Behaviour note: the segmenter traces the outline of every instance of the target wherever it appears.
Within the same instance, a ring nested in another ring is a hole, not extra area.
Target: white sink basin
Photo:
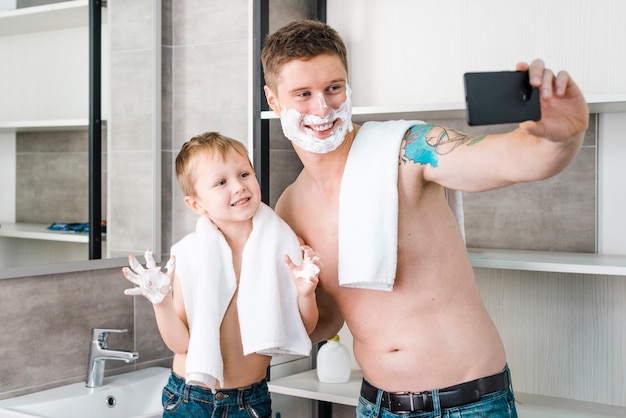
[[[0,401],[0,417],[86,418],[160,418],[162,414],[161,395],[170,373],[170,369],[161,367],[155,367],[105,378],[103,387],[87,388],[84,382],[68,385],[30,394],[23,396]]]

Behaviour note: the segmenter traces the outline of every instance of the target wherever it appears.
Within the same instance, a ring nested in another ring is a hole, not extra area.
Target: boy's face
[[[260,204],[261,198],[260,188],[254,172],[247,158],[232,151],[224,161],[219,153],[210,151],[198,153],[192,161],[195,178],[195,196],[185,196],[185,203],[195,212],[200,215],[207,215],[219,228],[228,223],[234,223],[250,220],[256,212]]]
[[[330,152],[340,145],[348,131],[352,130],[350,91],[347,81],[347,74],[339,57],[328,55],[320,55],[308,60],[296,59],[286,63],[281,68],[277,78],[277,84],[273,90],[265,85],[265,91],[268,103],[274,112],[280,116],[284,133],[296,145],[307,151],[321,153]]]

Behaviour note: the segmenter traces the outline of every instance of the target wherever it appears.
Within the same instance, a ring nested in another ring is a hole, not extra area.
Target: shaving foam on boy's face
[[[351,91],[350,87],[346,83],[346,101],[337,109],[330,109],[330,112],[324,117],[320,117],[315,115],[303,114],[294,109],[281,108],[280,119],[284,135],[296,145],[306,151],[322,154],[330,152],[336,149],[343,141],[347,133],[353,130],[351,118],[352,112]],[[333,128],[332,134],[324,139],[319,139],[314,136],[312,126],[324,130]],[[319,92],[318,99],[318,103],[321,109],[329,109],[323,94]]]

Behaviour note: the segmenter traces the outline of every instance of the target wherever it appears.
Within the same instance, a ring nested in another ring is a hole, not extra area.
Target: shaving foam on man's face
[[[338,148],[345,138],[346,134],[353,129],[351,120],[352,112],[351,91],[350,87],[346,83],[346,101],[337,109],[331,109],[329,113],[324,117],[320,117],[315,115],[303,114],[294,109],[287,109],[282,106],[280,117],[282,127],[284,135],[296,145],[306,151],[322,154],[330,152]],[[319,107],[329,109],[323,94],[319,92],[318,97]],[[316,132],[322,132],[331,129],[331,134],[323,139],[319,139],[313,134]]]

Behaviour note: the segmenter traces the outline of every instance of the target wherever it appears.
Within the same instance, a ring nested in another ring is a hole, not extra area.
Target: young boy
[[[290,22],[266,38],[262,53],[267,103],[281,119],[282,129],[305,167],[294,182],[284,191],[275,209],[304,241],[321,253],[325,261],[317,293],[320,320],[311,338],[316,341],[333,337],[346,320],[354,339],[354,355],[364,373],[357,417],[516,417],[516,413],[504,349],[500,336],[483,303],[460,230],[446,199],[446,189],[475,192],[493,189],[514,183],[545,179],[563,170],[579,152],[588,123],[588,108],[580,90],[566,72],[552,73],[541,60],[518,64],[517,70],[529,70],[530,83],[541,90],[542,119],[538,122],[526,121],[510,133],[474,137],[420,121],[369,122],[360,126],[352,124],[347,49],[339,34],[327,24],[313,21]],[[433,61],[424,56],[423,65],[445,65],[445,60]],[[420,54],[418,44],[409,53]]]
[[[123,268],[125,277],[139,286],[124,293],[131,295],[142,295],[152,301],[159,330],[165,343],[174,353],[172,374],[163,392],[164,417],[216,416],[225,417],[271,417],[271,402],[265,380],[266,371],[272,355],[285,354],[310,355],[311,344],[308,334],[314,329],[318,318],[315,293],[321,261],[310,247],[303,246],[290,228],[267,206],[261,202],[260,188],[244,144],[215,132],[208,132],[193,138],[184,144],[176,159],[176,174],[188,207],[199,215],[195,232],[188,235],[172,247],[170,260],[164,273],[156,266],[150,252],[146,253],[147,270],[143,268],[133,256],[129,257],[131,269]],[[299,268],[293,263],[302,259],[302,249],[305,257]]]

